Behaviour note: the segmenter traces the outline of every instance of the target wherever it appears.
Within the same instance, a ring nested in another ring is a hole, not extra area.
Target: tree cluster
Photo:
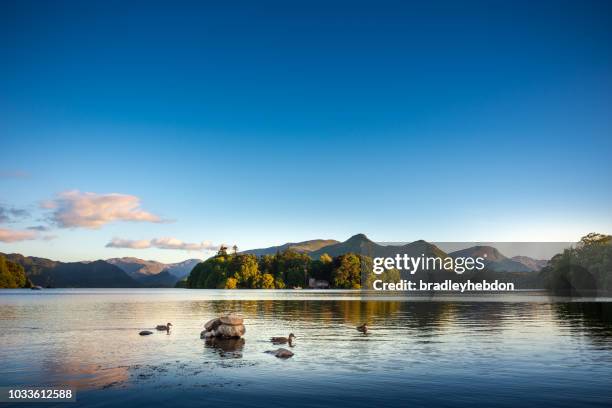
[[[28,279],[22,266],[16,263],[7,260],[4,256],[0,255],[0,288],[23,288],[32,286],[30,280]]]
[[[216,255],[197,265],[191,272],[184,285],[188,288],[227,289],[278,289],[300,287],[307,287],[310,278],[328,281],[331,288],[350,289],[360,289],[363,282],[369,282],[372,278],[372,262],[371,258],[358,254],[350,253],[333,258],[325,254],[315,261],[306,254],[291,250],[287,250],[271,255],[258,256],[251,254],[228,253],[226,247],[222,247]]]
[[[540,274],[544,281],[547,289],[557,293],[584,295],[591,291],[612,291],[612,236],[595,233],[591,233],[582,238],[578,244],[574,247],[566,249],[561,253],[556,255],[550,260],[549,265],[542,270]]]

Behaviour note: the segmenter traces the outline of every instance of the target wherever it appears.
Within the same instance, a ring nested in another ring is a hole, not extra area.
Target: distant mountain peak
[[[358,233],[350,237],[347,241],[356,240],[363,240],[370,241],[370,240],[366,235],[362,233]]]

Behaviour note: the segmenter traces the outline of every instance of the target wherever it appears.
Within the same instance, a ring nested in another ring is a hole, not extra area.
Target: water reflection
[[[87,390],[148,390],[130,395],[138,403],[144,398],[164,398],[157,390],[176,391],[175,398],[192,389],[216,389],[205,398],[218,398],[217,403],[238,403],[237,393],[223,394],[220,390],[249,390],[254,394],[267,396],[282,391],[276,402],[286,402],[283,397],[304,401],[317,396],[331,398],[344,392],[362,393],[364,405],[372,405],[383,393],[408,398],[422,394],[443,395],[449,389],[467,400],[483,390],[473,384],[482,384],[490,393],[503,391],[510,407],[520,402],[517,398],[532,389],[534,398],[563,396],[570,402],[597,389],[599,398],[612,398],[606,379],[612,377],[612,303],[562,300],[514,296],[505,302],[486,297],[418,299],[346,295],[334,292],[296,294],[289,292],[266,292],[263,300],[254,299],[253,292],[181,291],[118,293],[72,291],[68,294],[36,296],[27,293],[0,298],[0,385],[76,385],[88,399]],[[247,331],[244,339],[199,339],[205,322],[226,312],[242,313]],[[292,359],[280,361],[264,352],[275,349],[269,338],[296,334]],[[138,332],[165,321],[173,321],[171,336],[161,331],[142,338]],[[354,328],[367,321],[369,330],[366,336]]]
[[[205,348],[214,350],[221,358],[241,358],[243,349],[245,344],[245,338],[233,339],[228,339],[214,338],[205,339]]]
[[[567,328],[573,333],[587,336],[597,346],[612,350],[612,303],[606,302],[570,302],[566,303],[558,303],[553,305],[553,309],[561,325]]]

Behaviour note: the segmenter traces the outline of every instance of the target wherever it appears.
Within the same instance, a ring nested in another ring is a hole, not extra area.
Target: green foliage
[[[5,257],[0,255],[0,288],[22,288],[31,286],[28,278],[27,278],[23,268],[19,264],[6,260]]]
[[[321,255],[319,259],[323,264],[331,264],[333,261],[333,259],[329,254],[325,253]]]
[[[227,255],[217,255],[195,266],[191,272],[187,280],[187,288],[204,288],[211,289],[224,288],[227,277],[228,262],[231,257]]]
[[[238,284],[238,280],[236,278],[232,277],[231,277],[227,279],[225,283],[225,289],[236,289]]]
[[[333,260],[328,254],[322,255],[320,260],[311,261],[310,276],[318,280],[325,280],[331,283],[332,277],[332,273],[334,266]]]
[[[176,288],[188,288],[187,279],[183,279],[176,282],[175,287]]]
[[[401,276],[400,271],[394,268],[385,271],[379,275],[373,273],[373,267],[367,267],[362,268],[362,280],[364,289],[373,289],[373,282],[376,280],[380,280],[387,283],[394,282],[398,282],[401,280]],[[371,258],[367,258],[371,262]],[[367,260],[366,263],[367,266]]]
[[[255,288],[259,287],[261,279],[261,275],[258,268],[258,261],[256,255],[247,254],[245,255],[232,255],[229,262],[227,276],[235,279],[238,288]]]
[[[285,276],[286,276],[285,281],[287,286],[292,287],[300,287],[304,285],[305,278],[305,271],[303,267],[293,266],[286,271]]]
[[[275,281],[275,288],[278,289],[285,289],[286,287],[286,286],[282,278],[276,278]]]
[[[590,291],[597,290],[612,291],[612,236],[603,234],[591,233],[581,239],[576,247],[567,249],[553,257],[547,267],[543,268],[540,274],[549,290],[560,293],[586,294]]]
[[[351,253],[334,257],[334,269],[332,273],[332,283],[334,287],[344,289],[357,289],[361,288],[361,259],[359,255]]]
[[[215,256],[197,265],[191,272],[186,282],[186,287],[215,289],[220,288],[235,289],[245,288],[280,289],[298,287],[304,287],[310,278],[328,281],[333,288],[354,289],[361,289],[361,282],[371,282],[372,259],[366,256],[349,253],[333,258],[326,254],[322,255],[319,260],[311,260],[308,255],[290,249],[271,255],[258,256],[251,254],[228,253],[222,250]],[[382,279],[386,281],[396,281],[400,280],[398,271],[394,270],[385,273]]]
[[[261,284],[260,288],[265,289],[274,289],[275,285],[274,276],[268,273],[266,273],[262,275]]]

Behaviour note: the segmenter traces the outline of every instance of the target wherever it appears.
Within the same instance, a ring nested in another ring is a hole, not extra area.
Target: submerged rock
[[[139,335],[144,336],[153,334],[153,332],[152,331],[144,330],[145,331],[141,331],[140,330]]]

